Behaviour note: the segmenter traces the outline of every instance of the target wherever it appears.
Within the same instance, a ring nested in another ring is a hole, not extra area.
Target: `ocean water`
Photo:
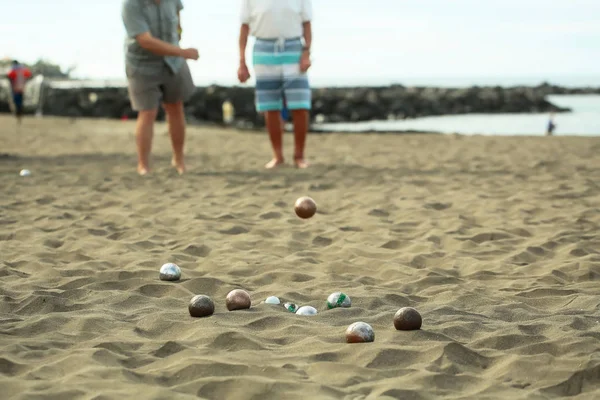
[[[353,132],[372,131],[390,132],[399,131],[421,131],[445,133],[456,133],[468,135],[478,134],[487,135],[545,135],[549,114],[474,114],[428,117],[397,121],[375,121],[355,123],[321,124],[315,126],[324,130]],[[386,86],[394,83],[411,86],[452,87],[457,88],[474,86],[536,86],[544,82],[566,87],[600,87],[600,76],[558,76],[493,77],[435,77],[411,78],[399,80],[383,77],[362,82],[357,81],[334,84],[329,80],[312,82],[312,87],[347,86],[351,87],[364,86]],[[552,95],[547,99],[558,105],[571,108],[572,112],[555,114],[554,121],[557,126],[554,135],[573,135],[600,136],[600,95]],[[53,81],[52,86],[67,88],[76,87],[120,87],[126,84],[121,78],[116,80],[95,80]],[[27,88],[26,102],[34,102],[40,92],[38,79]]]
[[[526,86],[537,86],[545,82],[555,85],[574,88],[581,87],[600,87],[600,74],[592,75],[548,74],[533,75],[497,76],[482,75],[478,76],[424,76],[420,77],[410,76],[393,77],[381,75],[366,77],[357,77],[350,81],[344,80],[334,77],[315,77],[311,75],[310,82],[313,87],[349,87],[372,86],[386,86],[396,84],[407,86],[417,86],[440,87],[456,88],[476,86],[499,86],[503,87]]]
[[[467,135],[479,134],[484,135],[517,135],[540,136],[545,135],[549,117],[547,113],[539,114],[472,114],[426,117],[407,120],[377,121],[354,123],[322,124],[316,126],[329,131],[343,131],[350,132],[373,131],[389,132],[398,131],[424,131],[450,134],[455,133]],[[600,136],[600,95],[548,95],[548,100],[557,105],[571,108],[572,112],[554,114],[554,120],[556,127],[553,135],[569,135]]]

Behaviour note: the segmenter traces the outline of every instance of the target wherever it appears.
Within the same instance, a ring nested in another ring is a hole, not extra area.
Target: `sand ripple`
[[[181,178],[169,168],[169,148],[163,125],[156,130],[154,175],[142,179],[134,175],[132,124],[109,121],[29,120],[17,136],[11,119],[0,117],[2,198],[0,202],[0,378],[5,398],[28,399],[206,398],[289,399],[503,399],[600,398],[600,142],[595,138],[500,138],[411,135],[314,135],[308,141],[313,168],[300,171],[288,168],[268,172],[261,169],[269,154],[266,135],[192,128],[188,139],[190,173]],[[417,308],[424,318],[421,331],[395,332],[392,315],[405,305]],[[377,335],[373,344],[346,345],[343,331],[354,321],[371,323]],[[191,319],[186,307],[194,294],[207,294],[215,300],[215,314],[207,319]],[[248,311],[227,312],[224,300],[228,291],[240,287],[251,293],[255,305]],[[300,317],[286,312],[284,308],[260,303],[270,295],[320,310],[316,317]],[[293,202],[301,195],[311,195],[319,205],[318,215],[303,222],[293,214]],[[184,278],[176,283],[158,281],[158,270],[165,261],[178,263]],[[334,291],[343,291],[352,297],[352,308],[326,311],[326,297]],[[34,173],[26,179],[17,174],[22,167]]]

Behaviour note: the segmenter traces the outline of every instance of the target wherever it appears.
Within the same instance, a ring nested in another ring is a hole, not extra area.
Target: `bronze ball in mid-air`
[[[304,196],[297,199],[294,206],[295,212],[297,216],[303,219],[307,219],[312,217],[316,213],[317,207],[315,202],[312,198]]]

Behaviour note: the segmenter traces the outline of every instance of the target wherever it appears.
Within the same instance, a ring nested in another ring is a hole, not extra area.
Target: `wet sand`
[[[18,134],[10,117],[0,115],[0,350],[0,381],[5,399],[440,399],[505,399],[600,398],[600,138],[567,137],[474,137],[430,135],[342,134],[310,135],[307,155],[313,166],[305,171],[289,167],[266,172],[262,167],[271,154],[266,134],[214,128],[189,128],[187,150],[189,172],[181,177],[170,167],[170,147],[164,124],[157,125],[151,176],[136,175],[133,122],[50,118],[26,120]],[[405,332],[394,330],[393,314],[403,306],[415,307],[423,317],[422,330]],[[375,343],[345,344],[345,327],[356,321],[368,322],[375,330]],[[216,304],[214,316],[194,319],[188,314],[188,301],[196,294],[210,295]],[[318,316],[298,316],[263,301],[270,295],[319,309]],[[229,312],[225,306],[226,293],[239,287],[251,293],[252,309]],[[319,204],[314,218],[302,221],[292,212],[295,199],[306,194]],[[180,282],[160,282],[158,268],[165,262],[176,262],[184,272]],[[353,299],[350,309],[326,310],[327,295],[342,290]],[[285,135],[286,155],[291,163],[292,135]],[[23,167],[32,170],[29,177],[18,176]]]

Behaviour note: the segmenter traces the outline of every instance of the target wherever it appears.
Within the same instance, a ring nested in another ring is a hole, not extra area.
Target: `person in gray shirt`
[[[180,12],[183,8],[182,0],[122,0],[122,18],[127,36],[125,42],[125,62],[129,96],[132,107],[138,114],[136,128],[136,139],[138,155],[137,171],[141,175],[145,175],[150,171],[149,160],[152,145],[153,129],[159,106],[162,101],[166,113],[173,150],[172,164],[181,175],[185,171],[184,154],[185,128],[185,119],[183,103],[191,97],[195,88],[186,60],[196,60],[200,57],[196,48],[181,48],[179,44],[181,31]]]

